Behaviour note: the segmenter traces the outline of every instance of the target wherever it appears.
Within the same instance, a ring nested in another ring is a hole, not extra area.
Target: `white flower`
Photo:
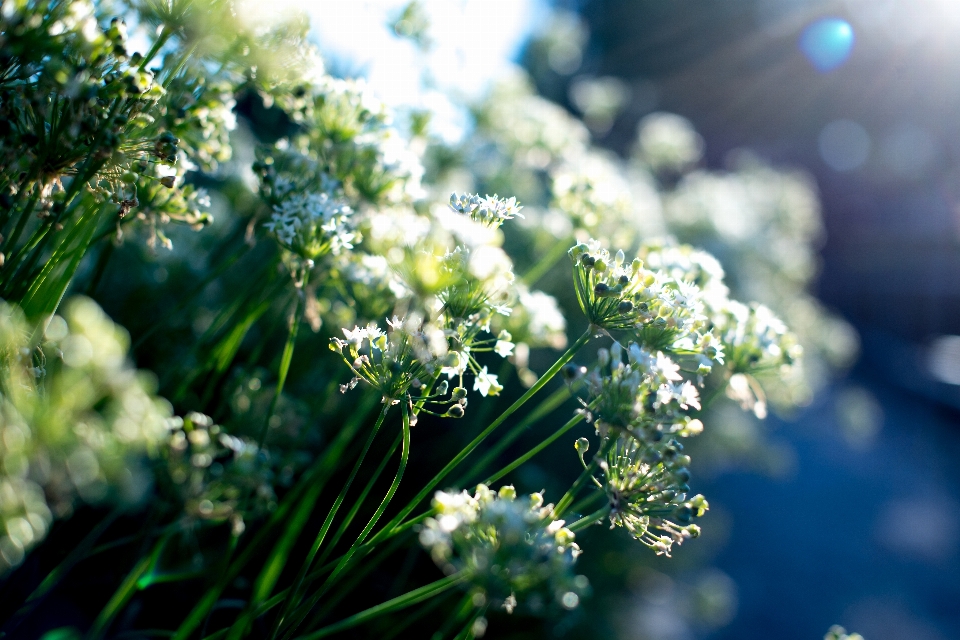
[[[492,228],[498,228],[504,221],[518,217],[523,217],[518,211],[523,207],[518,205],[515,196],[508,199],[501,199],[497,195],[480,198],[478,194],[472,195],[468,194],[460,195],[453,193],[450,199],[450,207],[455,212],[469,217],[476,222]]]
[[[481,371],[477,373],[474,383],[473,391],[479,390],[482,396],[497,396],[503,388],[498,384],[498,376],[493,374],[489,374],[485,365]]]
[[[675,387],[674,390],[676,398],[681,408],[686,409],[689,407],[693,407],[699,411],[701,408],[698,389],[689,381],[685,381],[683,385],[679,389]]]
[[[514,343],[506,340],[498,339],[495,345],[494,350],[498,355],[504,358],[512,356],[515,345]]]
[[[658,351],[655,361],[651,362],[651,373],[659,376],[666,380],[679,381],[682,377],[679,372],[679,366],[672,361],[669,357]]]
[[[354,213],[348,204],[326,192],[291,193],[282,203],[275,205],[270,221],[263,224],[284,247],[309,259],[313,259],[328,251],[336,255],[345,250],[352,249],[356,234],[348,229],[348,219]]]
[[[356,345],[360,345],[364,339],[368,338],[368,332],[366,328],[356,327],[353,331],[343,328],[342,330],[347,340],[347,342]]]

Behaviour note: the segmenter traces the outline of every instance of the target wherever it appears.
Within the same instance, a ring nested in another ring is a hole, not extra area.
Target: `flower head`
[[[498,228],[507,220],[517,217],[523,217],[519,212],[523,207],[517,203],[516,197],[500,198],[496,195],[481,198],[478,194],[468,194],[460,195],[453,193],[450,198],[450,207],[454,212],[467,216],[474,221],[490,228]]]
[[[568,609],[574,609],[589,586],[586,578],[573,574],[573,568],[580,551],[573,534],[561,521],[550,518],[551,506],[544,507],[541,494],[519,497],[512,486],[504,486],[497,492],[479,484],[473,496],[464,491],[459,493],[437,492],[433,502],[437,515],[425,521],[420,532],[420,543],[430,551],[435,562],[448,572],[465,571],[470,577],[470,584],[496,606],[501,606],[510,611],[518,605],[534,612],[542,611],[552,602]]]
[[[351,389],[364,380],[380,392],[385,402],[395,403],[405,396],[412,386],[422,386],[441,365],[446,354],[446,344],[430,340],[430,329],[414,319],[405,320],[395,319],[388,322],[388,329],[385,333],[375,324],[342,330],[346,339],[332,338],[331,349],[340,353],[344,361],[356,375],[350,383],[341,386],[341,392]]]
[[[661,555],[669,556],[673,543],[680,544],[685,540],[700,535],[699,526],[690,523],[691,519],[701,516],[709,508],[706,500],[700,495],[687,499],[689,472],[686,467],[690,461],[689,456],[682,454],[683,447],[675,440],[659,444],[627,436],[619,438],[609,449],[600,464],[604,476],[601,482],[611,507],[610,518],[611,526],[622,526],[635,538]]]
[[[356,234],[352,229],[350,219],[353,210],[346,202],[327,192],[292,193],[275,206],[270,221],[263,223],[281,246],[300,258],[307,260],[315,260],[329,253],[337,255],[346,249],[351,249]]]

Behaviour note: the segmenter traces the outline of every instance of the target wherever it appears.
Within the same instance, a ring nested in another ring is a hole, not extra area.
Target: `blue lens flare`
[[[836,18],[825,18],[810,24],[803,32],[799,40],[799,47],[808,60],[818,71],[827,72],[834,70],[844,64],[849,57],[854,43],[854,33],[850,24],[844,20]]]

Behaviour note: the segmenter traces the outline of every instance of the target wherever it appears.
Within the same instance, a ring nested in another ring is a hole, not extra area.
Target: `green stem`
[[[438,608],[448,601],[448,597],[439,597],[428,604],[418,608],[418,610],[405,616],[382,635],[379,640],[390,640],[402,634],[407,628],[418,620],[431,614]]]
[[[463,487],[494,461],[503,451],[526,431],[528,427],[555,410],[571,397],[571,389],[569,385],[565,385],[546,398],[541,404],[526,416],[494,445],[470,470],[453,483],[453,486]]]
[[[399,525],[448,475],[455,468],[501,424],[532,397],[556,375],[577,353],[593,336],[595,329],[591,325],[574,343],[534,385],[498,417],[446,465],[374,538],[370,542],[377,542]]]
[[[388,401],[382,409],[374,426],[347,480],[336,499],[318,533],[309,553],[295,579],[283,608],[274,625],[271,639],[275,638],[282,624],[295,605],[304,578],[309,570],[316,555],[320,548],[336,514],[346,495],[379,429],[383,423],[390,406]]]
[[[330,598],[325,603],[324,608],[320,613],[325,616],[345,596],[370,573],[378,568],[384,559],[393,553],[406,541],[401,537],[397,537],[394,542],[382,548],[373,558],[357,567],[359,559],[355,558],[350,567],[350,579]],[[257,607],[252,615],[251,620],[259,617],[271,609],[284,602],[290,589],[284,589],[265,601]],[[333,567],[333,562],[309,574],[304,581],[304,585],[310,585],[319,575]],[[238,623],[234,623],[234,628],[239,627]]]
[[[452,608],[451,613],[444,622],[433,635],[434,638],[442,638],[447,637],[448,633],[466,617],[470,614],[471,610],[475,608],[473,604],[473,594],[467,593],[463,595],[456,607]]]
[[[362,506],[366,503],[366,499],[388,463],[390,459],[403,440],[404,435],[401,431],[397,436],[394,442],[383,457],[378,467],[372,475],[360,495],[354,502],[353,506],[326,547],[323,552],[317,560],[318,564],[323,565],[346,531]]]
[[[491,484],[525,463],[566,433],[585,418],[582,414],[577,414],[555,432],[549,436],[529,451],[486,479],[483,484]]]
[[[410,447],[410,418],[407,407],[403,404],[402,415],[402,430],[403,444],[400,463],[394,479],[386,494],[377,509],[364,528],[319,590],[299,612],[291,622],[287,635],[291,637],[303,619],[313,608],[321,597],[349,563],[359,547],[364,541],[378,521],[395,494],[403,477],[408,462]]]
[[[125,606],[137,591],[141,589],[140,582],[156,564],[168,538],[169,534],[160,538],[155,544],[150,554],[142,558],[128,574],[96,619],[87,635],[88,640],[96,640],[102,637],[109,627],[115,617]]]
[[[470,575],[465,572],[460,572],[441,579],[358,613],[339,622],[325,627],[304,636],[300,636],[297,640],[316,640],[353,627],[380,616],[409,607],[441,594],[453,587],[469,579]]]
[[[554,265],[568,253],[570,245],[570,239],[565,240],[558,240],[550,250],[528,271],[522,277],[522,282],[528,286],[532,286],[538,282]]]
[[[597,460],[596,458],[587,465],[567,492],[562,497],[554,509],[554,517],[559,518],[573,502],[577,494],[592,476],[597,467]]]
[[[336,468],[345,448],[351,441],[366,415],[366,410],[361,410],[352,415],[331,445],[314,463],[287,495],[236,560],[232,562],[227,573],[212,587],[207,590],[180,625],[174,638],[178,640],[186,640],[204,620],[207,614],[215,604],[223,590],[241,571],[254,556],[262,544],[280,523],[287,523],[288,512],[299,502],[305,493],[319,492]],[[302,525],[303,521],[294,519],[292,523],[288,523],[288,527],[278,544],[289,542],[290,524]],[[267,564],[272,567],[275,558],[272,554]]]
[[[23,210],[16,226],[11,235],[4,239],[2,246],[3,250],[7,252],[14,248],[26,224],[29,219],[36,204],[39,199],[41,187],[36,185],[33,193]],[[19,254],[14,254],[10,256],[7,268],[11,270]]]
[[[554,510],[554,517],[559,518],[573,502],[577,494],[582,488],[593,476],[601,461],[606,457],[608,452],[616,442],[616,438],[610,438],[605,441],[600,450],[593,458],[570,488],[557,504]]]
[[[173,34],[173,32],[162,26],[162,30],[158,35],[157,39],[144,57],[138,67],[139,72],[144,70],[149,63]]]
[[[575,514],[583,513],[581,512],[592,503],[597,501],[597,499],[606,499],[606,494],[600,491],[596,491],[583,498],[572,505],[566,510]]]
[[[569,529],[575,533],[605,518],[610,512],[610,505],[605,505],[593,513],[592,513],[578,520],[567,527]]]
[[[461,632],[456,636],[454,640],[471,640],[475,637],[473,633],[473,629],[474,625],[479,618],[484,615],[489,605],[485,605],[476,609],[476,611],[470,617],[464,626]]]
[[[258,441],[258,448],[262,449],[268,433],[270,422],[276,409],[277,404],[282,393],[291,363],[298,331],[303,313],[306,295],[304,288],[309,277],[309,271],[305,271],[302,280],[298,285],[296,306],[282,355],[278,375],[278,380],[275,392],[270,404]]]

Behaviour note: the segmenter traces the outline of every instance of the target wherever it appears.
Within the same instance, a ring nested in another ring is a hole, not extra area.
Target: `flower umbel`
[[[437,492],[433,502],[438,515],[425,521],[419,535],[421,544],[429,550],[435,562],[446,572],[465,571],[470,575],[470,584],[481,592],[487,600],[512,612],[514,607],[521,606],[537,613],[553,601],[567,609],[576,608],[589,585],[585,577],[573,574],[573,568],[580,551],[573,532],[563,526],[565,521],[551,519],[552,505],[543,506],[541,494],[518,497],[513,486],[503,486],[497,493],[481,483],[472,497],[465,491],[459,493]]]
[[[350,225],[351,207],[345,202],[329,192],[308,192],[291,194],[275,206],[270,221],[264,224],[281,246],[304,260],[315,260],[329,253],[337,255],[345,249],[351,249],[355,234]]]
[[[609,500],[611,527],[622,526],[636,539],[652,549],[659,555],[670,555],[673,543],[680,544],[687,539],[700,536],[699,526],[690,523],[691,519],[702,516],[709,506],[701,494],[687,500],[689,473],[686,467],[690,461],[690,457],[682,453],[683,448],[677,440],[671,440],[662,446],[625,436],[617,440],[599,463],[604,476],[601,485]]]
[[[341,386],[342,393],[352,389],[362,380],[374,387],[382,396],[385,403],[396,403],[407,394],[411,387],[424,385],[441,364],[440,358],[445,354],[445,342],[439,351],[435,342],[431,342],[418,322],[406,322],[396,318],[388,322],[388,331],[384,332],[374,323],[353,330],[343,329],[345,339],[331,338],[331,349],[338,352],[356,376],[350,383]]]
[[[455,212],[469,217],[476,222],[491,228],[498,228],[507,220],[517,217],[523,217],[519,212],[523,207],[519,205],[515,197],[508,198],[501,198],[496,195],[481,198],[478,194],[468,194],[460,195],[453,193],[450,198],[450,207]]]

